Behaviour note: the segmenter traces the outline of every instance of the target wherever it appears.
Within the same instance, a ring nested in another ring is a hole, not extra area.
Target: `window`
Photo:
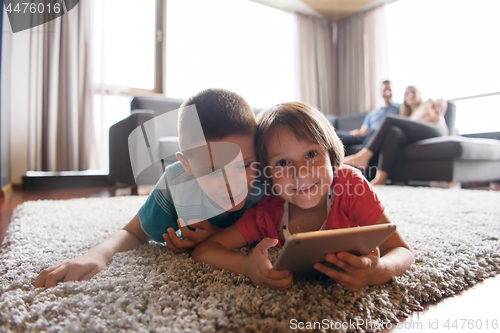
[[[415,85],[420,89],[424,98],[443,98],[454,101],[457,106],[457,128],[461,134],[483,132],[500,131],[500,43],[500,22],[497,17],[500,10],[500,2],[496,0],[471,1],[467,0],[399,0],[386,7],[388,40],[389,71],[391,80],[395,83],[394,97],[396,102],[402,102],[406,86]]]
[[[94,124],[97,146],[97,168],[105,170],[109,170],[109,152],[108,139],[109,129],[113,124],[130,115],[130,103],[133,91],[159,91],[155,84],[155,62],[156,24],[155,20],[156,6],[156,0],[144,0],[140,2],[129,0],[107,0],[103,1],[94,1],[93,34],[93,61],[95,94],[94,95]]]
[[[289,101],[294,98],[294,20],[291,14],[250,1],[218,0],[167,0],[166,74],[166,92],[169,97],[186,98],[201,90],[211,87],[225,88],[240,94],[254,107],[269,107],[280,102]]]
[[[106,0],[104,1],[94,1],[94,63],[94,77],[95,83],[110,86],[138,88],[150,90],[154,90],[155,78],[155,47],[156,33],[155,12],[156,0],[143,0],[139,2],[130,0]]]
[[[218,0],[144,0],[139,2],[128,0],[95,1],[93,49],[95,91],[94,106],[96,136],[99,153],[99,169],[109,170],[108,135],[109,127],[130,114],[130,102],[133,96],[157,94],[174,98],[184,99],[204,89],[212,87],[225,88],[240,94],[254,107],[268,107],[280,102],[294,100],[294,53],[295,20],[291,14],[250,1]],[[166,20],[165,39],[162,34],[162,24]],[[161,4],[166,4],[164,11]]]

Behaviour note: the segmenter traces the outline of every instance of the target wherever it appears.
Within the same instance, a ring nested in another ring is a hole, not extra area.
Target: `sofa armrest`
[[[117,182],[131,185],[135,185],[135,181],[130,160],[128,142],[128,137],[133,130],[145,122],[155,117],[156,115],[154,111],[142,110],[136,110],[136,112],[132,112],[131,115],[111,126],[109,130],[109,173],[108,180],[113,183],[117,183]]]
[[[131,102],[131,110],[133,111],[137,109],[146,110],[151,110],[155,111],[157,115],[162,114],[166,112],[175,110],[179,108],[183,101],[184,100],[164,97],[139,96],[134,98]]]
[[[135,109],[131,111],[130,115],[137,114],[152,115],[152,117],[150,118],[156,117],[154,116],[158,115],[156,111],[152,110],[140,109]]]

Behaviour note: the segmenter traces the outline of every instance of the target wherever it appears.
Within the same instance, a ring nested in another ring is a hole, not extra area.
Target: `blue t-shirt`
[[[376,130],[380,127],[382,122],[386,115],[391,114],[399,114],[399,110],[400,106],[398,103],[395,103],[389,107],[381,107],[380,109],[376,109],[369,112],[365,117],[362,126],[367,126],[371,130]]]
[[[251,192],[248,196],[242,209],[234,212],[226,212],[216,205],[213,205],[198,184],[195,177],[188,174],[180,162],[175,162],[167,167],[165,171],[146,201],[139,211],[139,215],[141,226],[144,232],[152,239],[159,242],[164,242],[163,234],[171,227],[177,231],[179,228],[177,222],[179,215],[183,218],[186,223],[190,220],[199,218],[207,220],[215,226],[224,228],[236,222],[243,214],[248,209],[254,206],[265,194],[265,189],[261,182],[257,180]],[[175,205],[171,194],[176,198]],[[177,186],[183,184],[180,191],[179,186]],[[205,217],[210,215],[210,219]],[[199,215],[203,212],[203,216]]]

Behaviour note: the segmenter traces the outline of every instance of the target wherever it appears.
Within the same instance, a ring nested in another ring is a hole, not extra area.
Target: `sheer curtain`
[[[388,77],[387,43],[384,5],[371,10],[353,15],[336,23],[332,23],[325,19],[297,14],[298,64],[299,71],[298,86],[299,95],[302,101],[309,103],[327,114],[340,115],[368,111],[379,106],[380,96],[380,83]]]
[[[316,107],[323,112],[327,114],[331,114],[334,108],[335,95],[334,78],[332,74],[334,70],[333,64],[332,23],[328,20],[323,18],[296,13],[297,31],[297,44],[298,76],[297,80],[298,84],[298,95],[301,100]]]
[[[380,91],[381,82],[389,78],[388,61],[388,51],[385,6],[381,6],[365,13],[364,18],[364,30],[363,34],[364,40],[364,66],[365,70],[364,74],[365,104],[365,110],[370,110],[380,106],[382,101]]]
[[[365,111],[365,89],[364,85],[365,75],[365,65],[364,58],[366,55],[364,51],[364,13],[361,13],[353,15],[338,22],[337,27],[337,40],[335,57],[337,71],[335,78],[338,88],[338,98],[336,102],[336,110],[335,114],[340,115]]]
[[[94,157],[95,147],[92,104],[92,76],[90,44],[91,36],[91,12],[93,0],[79,2],[77,6],[59,18],[37,27],[31,29],[30,37],[29,104],[29,133],[28,163],[29,170],[38,171],[65,171],[86,170],[94,167]]]

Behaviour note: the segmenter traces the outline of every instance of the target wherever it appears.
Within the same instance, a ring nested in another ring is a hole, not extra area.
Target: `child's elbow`
[[[415,262],[415,255],[413,250],[411,247],[407,247],[403,249],[405,249],[407,253],[406,256],[406,261],[405,259],[406,264],[406,268],[409,269]]]
[[[411,261],[411,264],[414,264],[415,262],[415,254],[413,249],[409,244],[407,248],[407,249],[409,252],[410,257]]]
[[[214,245],[212,241],[210,241],[206,240],[206,241],[199,243],[193,250],[190,257],[197,261],[204,262],[205,262],[208,257],[207,258],[207,253],[212,252],[213,248]]]
[[[193,249],[193,250],[191,254],[191,258],[193,258],[195,260],[200,261],[200,259],[202,252],[203,243],[202,243],[198,245]]]

